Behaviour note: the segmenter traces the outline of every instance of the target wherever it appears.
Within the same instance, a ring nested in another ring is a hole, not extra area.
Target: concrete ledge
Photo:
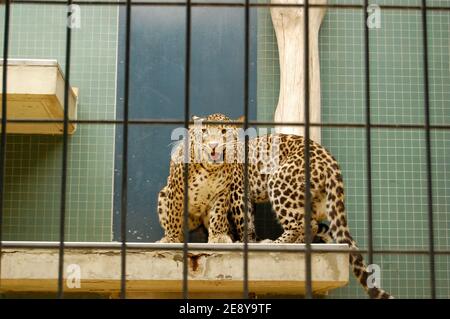
[[[249,251],[249,291],[255,294],[262,295],[268,294],[275,295],[302,295],[305,291],[305,253],[292,250],[304,250],[305,244],[249,244],[250,249],[274,249],[274,252]],[[183,250],[159,250],[158,244],[137,245],[133,248],[127,248],[127,292],[129,297],[179,297],[182,290]],[[65,269],[65,293],[99,293],[116,296],[120,290],[121,256],[116,242],[112,248],[77,248],[69,243],[64,255]],[[47,248],[26,248],[6,243],[2,253],[1,282],[0,292],[53,292],[57,291],[58,265],[58,250],[55,242]],[[222,249],[238,245],[208,244],[206,251],[192,251],[188,253],[189,271],[189,291],[194,296],[206,297],[238,296],[242,293],[243,267],[243,253],[239,251],[212,251],[213,248]],[[313,293],[322,294],[347,284],[349,275],[348,253],[340,251],[332,252],[313,252],[312,257]],[[76,273],[68,265],[78,265],[81,277],[79,288],[69,288],[67,283],[72,282]],[[335,244],[313,244],[313,249],[329,249],[344,250],[348,246]],[[205,244],[188,244],[194,249],[206,248]]]
[[[64,118],[64,104],[65,82],[62,70],[56,60],[26,59],[8,59],[7,101],[8,113],[8,120],[58,120],[62,121]],[[59,135],[63,134],[63,122],[51,122],[43,123],[31,122],[12,122],[7,124],[7,133],[18,134],[44,134]],[[71,86],[68,97],[69,120],[77,120],[78,89]],[[76,123],[69,123],[68,128],[68,133],[73,134],[76,129]],[[0,72],[3,72],[3,60],[0,58]],[[0,97],[2,94],[2,78],[0,78]]]

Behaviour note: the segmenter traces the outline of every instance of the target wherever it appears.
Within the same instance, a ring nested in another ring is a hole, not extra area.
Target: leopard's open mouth
[[[222,160],[222,154],[224,153],[220,153],[214,150],[213,151],[209,153],[209,157],[212,162],[216,163]]]

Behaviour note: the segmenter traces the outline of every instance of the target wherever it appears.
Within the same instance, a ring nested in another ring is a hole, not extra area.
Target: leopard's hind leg
[[[284,231],[282,235],[274,243],[301,243],[305,242],[304,233],[305,203],[305,178],[302,154],[297,154],[297,156],[291,157],[279,166],[268,179],[268,191],[269,199],[281,225]],[[322,186],[325,182],[325,176],[322,174],[317,174],[311,178],[310,187],[310,194],[312,203],[322,196]],[[314,211],[314,206],[311,204],[312,213],[311,217],[312,237],[314,237],[318,230],[318,217]]]
[[[315,236],[316,236],[316,238],[320,240],[324,243],[333,243],[334,241],[333,237],[332,237],[330,229],[328,225],[321,223],[319,223],[318,226],[318,230]]]
[[[311,236],[311,242],[318,243],[316,242],[323,243],[330,243],[334,242],[334,241],[330,233],[328,225],[321,223],[317,222],[314,218],[311,221],[311,231],[312,229]],[[295,242],[296,243],[305,243],[306,241],[305,236],[299,236]]]
[[[283,229],[282,235],[275,240],[274,243],[293,243],[304,240],[304,195],[302,189],[299,185],[301,182],[298,177],[296,181],[289,181],[289,173],[282,164],[279,169],[270,176],[268,180],[268,193],[270,202]]]

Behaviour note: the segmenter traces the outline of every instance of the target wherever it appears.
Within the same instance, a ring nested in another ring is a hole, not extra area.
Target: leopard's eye
[[[226,134],[227,130],[228,129],[222,129],[221,133],[224,134]]]

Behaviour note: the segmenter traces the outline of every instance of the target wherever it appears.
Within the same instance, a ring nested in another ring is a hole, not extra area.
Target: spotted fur
[[[211,141],[220,139],[225,131],[233,132],[233,126],[228,123],[230,119],[224,116],[217,115],[212,120],[221,121],[225,124],[207,128],[209,132],[204,131],[196,132],[194,126],[189,129],[190,141],[190,160],[188,176],[189,229],[192,230],[203,224],[208,230],[208,243],[233,243],[232,230],[228,221],[228,214],[231,208],[243,211],[243,207],[233,207],[243,202],[243,198],[236,198],[232,202],[230,189],[239,183],[238,175],[235,179],[230,179],[236,168],[236,164],[222,164],[219,159],[213,159],[211,147],[199,145],[195,138],[199,132],[202,138]],[[160,242],[183,242],[184,182],[184,145],[182,141],[172,154],[167,184],[160,192],[158,198],[158,211],[160,223],[165,231],[165,235]],[[223,155],[225,146],[221,143],[214,146],[214,153]],[[249,235],[249,241],[255,241],[255,233],[254,228],[250,228]],[[207,151],[196,153],[196,145]],[[242,232],[242,224],[234,225],[238,231]],[[250,211],[249,218],[253,226],[253,215]],[[200,156],[200,160],[195,160],[195,155]]]
[[[255,238],[252,203],[270,202],[283,229],[282,235],[273,242],[278,243],[304,243],[305,175],[304,151],[305,141],[302,136],[279,134],[271,134],[250,138],[248,146],[248,225],[250,241]],[[202,163],[189,165],[189,213],[203,218],[209,213],[209,242],[231,241],[226,215],[229,209],[240,240],[244,241],[244,165],[241,161],[231,162],[211,161],[211,156],[221,154],[222,159],[226,157],[225,152],[232,149],[238,159],[243,155],[244,144],[238,140],[237,126],[229,124],[233,121],[222,114],[214,114],[206,117],[206,121],[221,121],[220,125],[204,125],[202,145]],[[338,243],[348,244],[351,249],[357,250],[356,243],[350,234],[345,213],[343,177],[336,159],[322,146],[310,140],[310,188],[312,203],[312,217],[311,224],[313,236],[322,233],[327,243],[332,239]],[[163,240],[170,242],[179,241],[182,237],[182,206],[183,198],[182,165],[174,164],[172,160],[167,190],[169,200],[166,208],[167,214],[166,221],[161,222],[167,233]],[[355,252],[350,254],[350,263],[354,274],[371,298],[390,298],[391,296],[380,288],[368,288],[367,283],[369,274],[361,254]],[[236,139],[232,147],[223,143],[225,134],[231,134]],[[319,230],[319,223],[325,220],[329,222],[329,231]]]

